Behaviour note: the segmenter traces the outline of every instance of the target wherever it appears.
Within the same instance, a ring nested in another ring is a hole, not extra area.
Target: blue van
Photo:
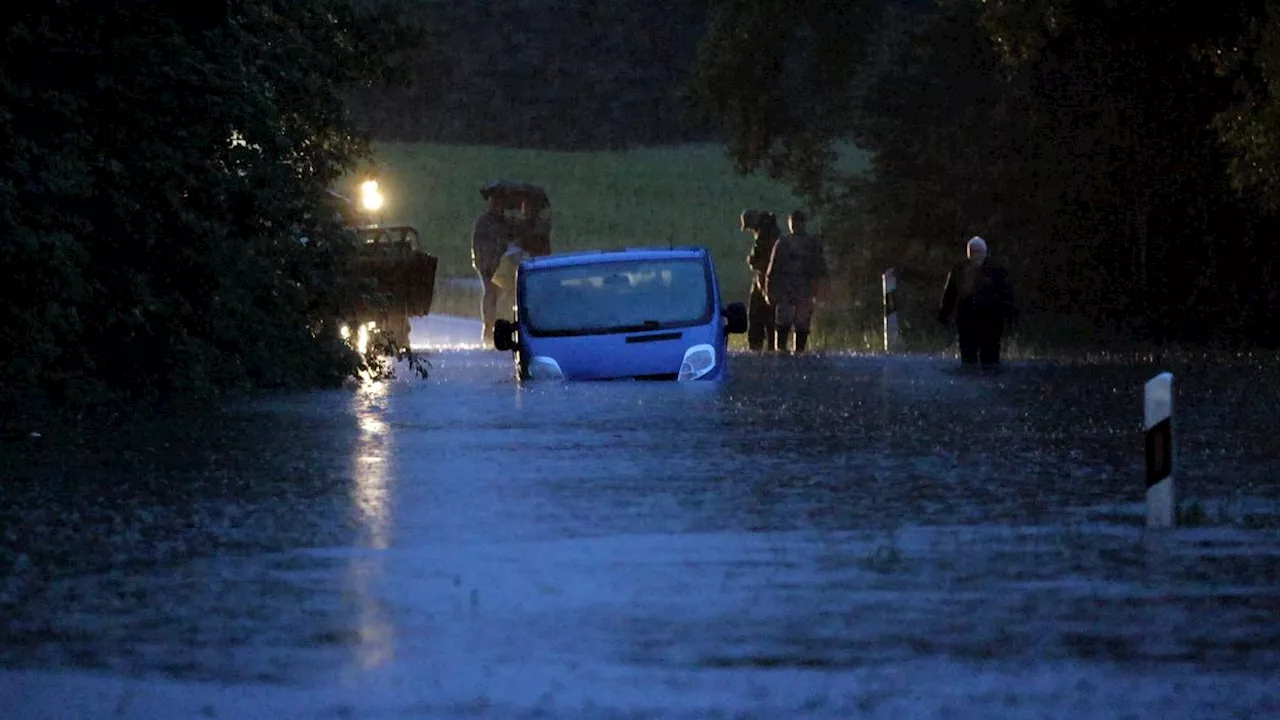
[[[743,303],[721,304],[718,280],[710,253],[704,248],[655,248],[557,254],[529,259],[520,264],[516,279],[516,321],[498,320],[494,326],[494,345],[498,350],[514,352],[520,379],[590,380],[633,379],[704,381],[723,379],[726,361],[728,334],[745,332],[748,318]]]

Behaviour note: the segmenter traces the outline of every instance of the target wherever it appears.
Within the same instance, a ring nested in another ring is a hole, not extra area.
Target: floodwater
[[[731,378],[721,387],[642,383],[517,386],[509,355],[474,348],[433,351],[431,379],[403,378],[366,389],[268,396],[199,418],[152,418],[100,435],[86,427],[74,453],[64,437],[27,438],[1,446],[0,523],[0,716],[18,718],[1084,718],[1280,717],[1280,396],[1275,372],[1241,360],[1184,367],[1014,362],[996,378],[954,375],[951,358],[847,356],[732,357]],[[1177,376],[1178,486],[1185,524],[1174,532],[1143,529],[1142,383],[1164,369]]]

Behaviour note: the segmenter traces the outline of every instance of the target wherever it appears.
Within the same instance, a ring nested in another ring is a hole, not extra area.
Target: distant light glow
[[[353,346],[362,355],[367,352],[372,334],[377,326],[376,321],[367,321],[356,326],[354,332],[348,324],[340,325],[339,332],[341,338]]]
[[[370,334],[373,323],[371,322],[366,324],[362,324],[359,328],[356,344],[356,349],[362,356],[367,352]]]
[[[361,198],[362,206],[368,211],[375,212],[381,209],[384,203],[384,198],[379,189],[377,181],[370,179],[361,184]]]

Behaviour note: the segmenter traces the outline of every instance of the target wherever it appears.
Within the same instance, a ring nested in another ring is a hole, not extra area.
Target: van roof
[[[669,248],[651,247],[628,248],[615,250],[600,250],[560,253],[525,260],[522,264],[529,269],[597,264],[633,260],[694,259],[702,259],[708,256],[706,248],[689,246]]]

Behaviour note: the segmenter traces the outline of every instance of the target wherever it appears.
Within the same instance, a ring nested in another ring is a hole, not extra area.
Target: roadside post
[[[1176,522],[1176,507],[1174,470],[1175,454],[1173,430],[1173,375],[1165,371],[1145,383],[1144,404],[1144,432],[1146,483],[1147,528],[1173,528]]]
[[[900,336],[897,312],[897,283],[895,269],[889,268],[882,273],[882,285],[884,308],[884,348],[886,353],[895,353],[899,351],[900,345]]]

